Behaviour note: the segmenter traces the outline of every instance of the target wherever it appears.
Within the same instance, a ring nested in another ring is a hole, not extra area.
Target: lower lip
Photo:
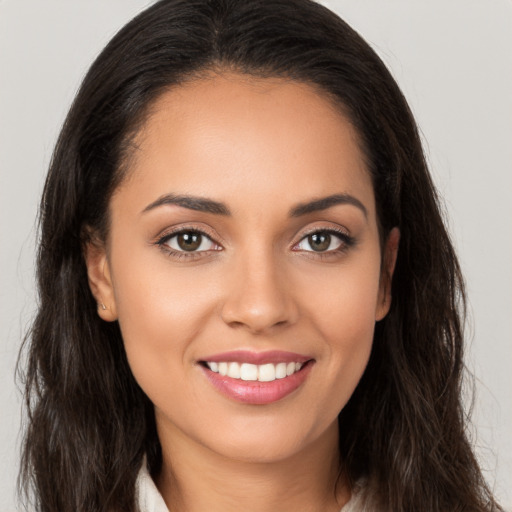
[[[229,398],[242,403],[260,405],[272,403],[280,400],[284,398],[300,387],[306,379],[313,365],[313,361],[309,361],[297,372],[287,377],[269,382],[249,381],[245,381],[221,375],[202,366],[201,367],[206,377],[213,386],[224,395]]]

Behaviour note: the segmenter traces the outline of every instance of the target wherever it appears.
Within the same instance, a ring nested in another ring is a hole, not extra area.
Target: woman
[[[497,510],[466,439],[461,401],[463,286],[457,261],[445,229],[412,116],[399,89],[377,56],[346,24],[323,7],[305,0],[245,1],[159,1],[121,30],[93,64],[81,87],[58,141],[42,200],[38,272],[41,306],[32,330],[26,388],[31,414],[24,447],[23,479],[34,486],[38,510],[334,510]]]

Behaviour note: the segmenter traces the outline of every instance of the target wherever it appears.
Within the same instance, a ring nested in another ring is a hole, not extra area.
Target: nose
[[[263,256],[260,252],[259,256],[253,254],[251,258],[241,257],[230,275],[230,284],[227,296],[222,307],[222,318],[225,323],[235,328],[244,328],[254,334],[264,334],[283,326],[295,324],[298,317],[298,309],[293,294],[293,289],[282,267],[269,255]]]

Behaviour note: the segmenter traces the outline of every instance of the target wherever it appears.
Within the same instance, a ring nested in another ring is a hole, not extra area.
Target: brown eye
[[[168,246],[171,249],[177,252],[201,252],[214,250],[218,250],[219,246],[209,237],[200,231],[190,230],[185,230],[165,238],[161,243]]]
[[[354,241],[348,234],[340,233],[336,231],[326,230],[319,230],[306,235],[293,249],[308,252],[313,252],[322,253],[326,252],[333,253],[353,245]]]
[[[177,243],[180,249],[184,251],[193,251],[197,250],[200,246],[203,238],[201,234],[196,232],[192,232],[184,232],[177,235]]]
[[[326,232],[318,232],[308,236],[307,238],[309,245],[313,250],[313,251],[320,252],[328,250],[331,244],[331,235]]]

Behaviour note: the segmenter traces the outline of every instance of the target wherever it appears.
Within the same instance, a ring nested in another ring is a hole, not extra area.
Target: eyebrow
[[[163,205],[175,205],[192,210],[220,215],[229,216],[231,215],[229,208],[223,203],[210,199],[197,196],[183,195],[167,194],[162,196],[144,208],[143,213],[147,212]],[[348,194],[336,194],[313,200],[306,203],[301,203],[291,209],[289,213],[289,217],[297,217],[327,209],[337,205],[347,204],[352,205],[360,209],[367,218],[368,214],[366,207],[356,198]]]
[[[369,213],[363,203],[353,196],[346,194],[336,194],[321,198],[305,203],[299,204],[290,210],[290,217],[297,217],[311,213],[328,209],[333,206],[346,204],[354,206],[360,209],[364,214],[367,219]]]
[[[163,205],[175,205],[192,210],[220,215],[231,215],[231,214],[228,208],[225,204],[209,199],[195,196],[183,195],[167,194],[162,196],[144,208],[142,214]]]

